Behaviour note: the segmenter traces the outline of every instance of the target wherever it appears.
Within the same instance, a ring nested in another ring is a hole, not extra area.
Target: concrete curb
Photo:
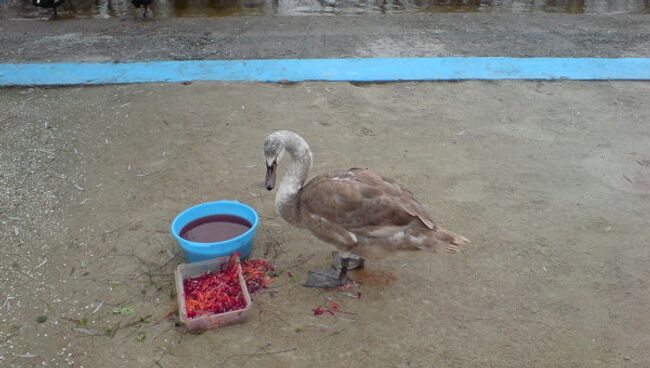
[[[84,85],[208,81],[291,82],[312,81],[355,82],[440,81],[478,80],[650,80],[650,58],[521,58],[499,57],[436,57],[432,58],[377,58],[244,60],[162,61],[115,63],[80,63],[0,64],[0,86],[31,86]]]

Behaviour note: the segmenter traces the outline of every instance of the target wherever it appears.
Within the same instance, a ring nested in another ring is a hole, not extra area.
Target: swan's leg
[[[350,258],[349,256],[347,257],[342,257],[341,260],[341,268],[338,279],[339,285],[345,285],[349,280],[347,276],[348,267],[350,262]]]
[[[348,252],[341,252],[338,259],[340,262],[340,270],[336,266],[336,262],[338,253],[335,252],[335,265],[324,270],[310,271],[308,278],[305,284],[306,287],[329,288],[336,287],[348,284],[350,280],[347,276],[347,271],[348,271],[352,254]]]
[[[344,252],[345,254],[349,254],[348,270],[352,270],[356,269],[363,268],[365,264],[365,259],[362,258],[354,253]],[[333,262],[333,266],[337,269],[341,269],[341,261],[343,252],[334,251],[332,252]]]

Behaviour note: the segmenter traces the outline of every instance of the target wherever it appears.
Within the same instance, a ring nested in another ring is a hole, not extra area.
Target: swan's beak
[[[272,165],[270,166],[267,165],[267,170],[265,184],[266,189],[270,191],[271,190],[273,189],[276,183],[276,177],[277,161],[274,161]]]

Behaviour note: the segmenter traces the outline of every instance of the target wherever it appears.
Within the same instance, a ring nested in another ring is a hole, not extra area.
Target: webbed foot
[[[306,282],[305,282],[304,286],[308,287],[321,288],[332,288],[344,285],[352,281],[347,277],[346,273],[339,270],[333,267],[330,267],[325,269],[314,271],[310,271]]]

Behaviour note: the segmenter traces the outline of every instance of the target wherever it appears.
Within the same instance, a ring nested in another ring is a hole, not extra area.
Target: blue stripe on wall
[[[0,64],[0,86],[55,85],[146,83],[157,82],[213,81],[299,82],[304,81],[346,81],[359,82],[477,80],[650,80],[650,58],[520,58],[498,57],[439,57],[433,58],[389,58],[245,60],[163,61],[114,63],[54,63],[32,64]]]

